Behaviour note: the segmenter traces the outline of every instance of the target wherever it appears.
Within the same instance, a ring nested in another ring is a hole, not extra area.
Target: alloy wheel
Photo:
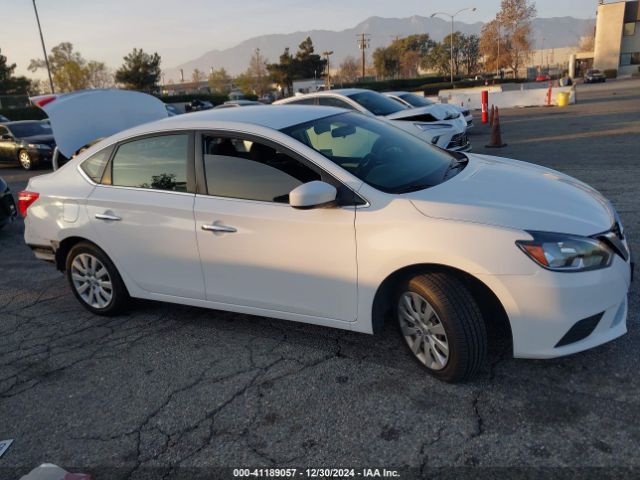
[[[71,275],[73,286],[81,299],[93,308],[100,309],[107,307],[113,299],[113,287],[111,279],[107,269],[99,259],[92,255],[87,253],[81,253],[74,258],[71,267]]]
[[[21,151],[19,154],[19,159],[20,163],[25,170],[27,170],[31,169],[32,165],[31,159],[29,153],[26,151]]]
[[[403,337],[416,357],[427,367],[433,370],[441,370],[446,367],[449,357],[449,344],[444,327],[437,314],[427,300],[415,292],[406,292],[400,295],[398,306],[398,317]]]

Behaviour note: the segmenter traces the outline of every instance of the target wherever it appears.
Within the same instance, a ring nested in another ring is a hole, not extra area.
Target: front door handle
[[[220,224],[219,224],[215,222],[213,224],[209,225],[206,224],[201,227],[203,231],[210,231],[220,233],[233,233],[238,232],[236,228]]]
[[[96,214],[95,217],[96,219],[108,221],[120,221],[121,217],[111,214],[106,213],[104,214]]]

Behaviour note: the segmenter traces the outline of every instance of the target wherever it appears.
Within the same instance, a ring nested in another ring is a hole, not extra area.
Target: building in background
[[[640,1],[621,1],[610,3],[601,3],[598,7],[597,12],[594,55],[594,68],[602,70],[617,69],[619,76],[637,73],[640,66]]]

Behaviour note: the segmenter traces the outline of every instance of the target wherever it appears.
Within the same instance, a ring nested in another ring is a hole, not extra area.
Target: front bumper
[[[504,306],[510,321],[513,339],[514,358],[554,358],[586,350],[604,344],[627,333],[626,321],[628,310],[627,298],[631,280],[631,264],[616,256],[612,265],[606,269],[577,273],[559,273],[541,269],[534,275],[479,276],[496,294]],[[581,328],[585,323],[590,323],[588,331]],[[574,331],[582,329],[581,333],[576,336]],[[597,321],[589,321],[593,317],[597,317]]]

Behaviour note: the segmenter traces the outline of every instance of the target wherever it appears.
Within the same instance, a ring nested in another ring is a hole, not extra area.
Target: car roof
[[[160,126],[164,128],[203,128],[212,127],[211,122],[228,122],[253,124],[278,130],[333,115],[346,112],[347,110],[338,108],[300,105],[272,105],[268,106],[249,106],[242,108],[213,109],[164,119],[144,125],[151,130],[155,129]]]
[[[383,94],[388,95],[395,96],[399,96],[409,94],[412,92],[404,91],[391,91],[389,92],[383,92]]]
[[[21,121],[16,121],[2,122],[1,124],[4,126],[10,126],[24,124],[41,123],[44,121],[42,120],[19,120]]]

